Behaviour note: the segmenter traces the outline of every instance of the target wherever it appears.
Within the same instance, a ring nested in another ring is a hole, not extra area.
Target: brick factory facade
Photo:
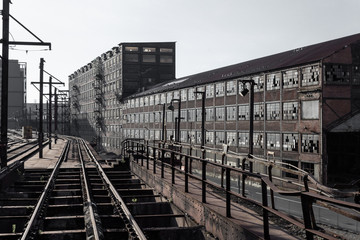
[[[111,65],[122,73],[110,83],[106,78],[107,58],[103,56],[77,71],[69,77],[72,96],[72,119],[73,133],[99,144],[103,150],[119,154],[122,141],[127,138],[138,138],[158,141],[162,139],[163,116],[163,104],[170,105],[173,99],[181,100],[181,118],[179,139],[182,143],[201,144],[201,113],[202,95],[193,92],[205,92],[205,143],[207,147],[220,148],[226,143],[232,151],[247,153],[249,140],[249,94],[241,97],[242,90],[251,88],[248,83],[244,84],[244,80],[254,80],[253,151],[255,156],[266,158],[270,156],[278,161],[286,162],[310,172],[322,183],[345,181],[356,178],[360,169],[359,131],[360,127],[359,109],[360,103],[360,34],[333,40],[193,75],[177,79],[168,72],[162,73],[160,68],[158,76],[168,76],[163,78],[155,78],[145,83],[141,73],[144,69],[133,67],[133,83],[124,85],[126,63],[137,65],[146,64],[147,54],[145,48],[150,46],[138,46],[136,52],[137,56],[125,57],[126,49],[121,46],[119,65]],[[153,46],[154,54],[152,65],[170,65],[174,71],[175,47]],[[177,112],[166,109],[165,116],[165,135],[168,140],[175,135]],[[100,85],[104,95],[101,104],[97,103],[97,89]],[[164,53],[167,57],[165,62],[160,59]],[[159,84],[150,86],[154,81]],[[281,177],[292,177],[290,174]],[[162,53],[161,48],[167,49]],[[179,105],[174,104],[176,110]],[[97,122],[99,116],[103,117]]]

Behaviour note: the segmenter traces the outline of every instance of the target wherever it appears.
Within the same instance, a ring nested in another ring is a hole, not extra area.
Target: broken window
[[[223,107],[217,107],[219,108],[215,108],[215,111],[216,121],[224,121],[225,119],[225,108]]]
[[[314,100],[312,101],[303,101],[301,104],[301,115],[302,119],[319,119],[319,100]]]
[[[213,144],[214,142],[214,132],[210,131],[207,131],[206,134],[206,138],[205,140],[206,144]]]
[[[218,83],[216,84],[216,88],[215,93],[216,97],[219,97],[224,96],[225,90],[225,84],[223,81],[222,83]]]
[[[232,81],[230,81],[226,82],[226,92],[227,96],[234,95],[236,94],[236,81],[234,80]]]
[[[262,103],[258,104],[254,104],[254,120],[264,120],[264,107]]]
[[[225,132],[223,131],[219,131],[215,132],[215,143],[216,145],[220,145],[225,143]]]
[[[226,120],[236,120],[236,106],[230,106],[226,108]]]
[[[297,70],[288,70],[283,72],[283,88],[288,88],[297,87],[299,82],[299,75]]]
[[[227,132],[226,137],[227,141],[225,142],[230,146],[236,146],[236,132]]]
[[[254,132],[253,135],[253,146],[256,148],[263,148],[263,133],[261,132]]]
[[[238,132],[238,139],[239,147],[248,147],[249,141],[249,133],[247,132]]]
[[[264,90],[264,76],[256,76],[252,78],[254,80],[255,84],[254,88],[254,92],[259,92]]]
[[[298,102],[284,102],[283,105],[283,120],[296,120],[298,117]]]
[[[302,134],[301,147],[301,151],[305,153],[319,153],[319,135],[315,134]]]
[[[270,103],[266,104],[266,113],[267,115],[266,119],[269,120],[280,120],[280,103]]]
[[[278,133],[267,133],[267,149],[270,150],[280,150],[280,134]]]
[[[204,86],[200,86],[202,87],[198,87],[197,86],[196,91],[200,92],[204,92],[205,88]],[[196,98],[197,100],[201,100],[203,95],[204,94],[199,94],[201,93],[197,94],[196,93]]]
[[[350,81],[350,65],[343,65],[337,64],[333,64],[331,65],[325,65],[325,82],[328,84],[348,84]]]
[[[298,152],[298,149],[299,137],[297,133],[284,133],[283,136],[283,150],[286,151],[291,151]]]
[[[156,48],[148,47],[143,47],[143,52],[149,53],[150,52],[156,52]]]
[[[266,90],[275,90],[280,89],[280,77],[281,79],[280,73],[272,73],[274,74],[270,74],[266,75]]]
[[[239,105],[239,115],[238,113],[239,118],[237,119],[242,120],[249,120],[249,105]]]
[[[310,67],[305,67],[301,69],[301,85],[303,86],[307,86],[318,85],[319,83],[319,67],[317,66],[308,66]]]

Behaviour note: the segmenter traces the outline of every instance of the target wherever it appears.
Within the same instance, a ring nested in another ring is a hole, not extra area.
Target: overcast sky
[[[10,58],[28,63],[28,102],[38,102],[38,92],[29,82],[39,81],[39,61],[42,56],[45,60],[45,70],[67,83],[69,75],[101,54],[122,42],[176,41],[176,74],[177,78],[293,49],[354,34],[360,33],[360,0],[355,0],[12,0],[9,13],[17,19],[45,42],[52,42],[52,51],[43,51],[46,47],[15,46],[10,52]],[[20,41],[38,41],[11,20],[10,24],[11,40]]]

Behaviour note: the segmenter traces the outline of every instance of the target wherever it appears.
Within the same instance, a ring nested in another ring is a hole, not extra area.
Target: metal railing
[[[202,152],[202,157],[193,156],[190,148],[190,154],[184,153],[184,145],[170,144],[159,142],[157,146],[154,142],[150,144],[148,141],[130,139],[123,142],[123,156],[128,157],[132,156],[135,161],[142,166],[146,163],[146,168],[149,169],[151,163],[153,167],[152,171],[155,174],[159,168],[161,172],[161,178],[165,177],[165,167],[171,169],[171,183],[176,185],[175,180],[176,172],[184,174],[185,192],[189,192],[189,177],[201,182],[202,196],[202,202],[206,203],[206,189],[208,185],[221,190],[225,194],[226,210],[226,216],[231,218],[231,197],[233,196],[256,205],[262,209],[263,221],[263,233],[265,239],[270,239],[269,222],[269,213],[273,214],[305,231],[307,239],[313,239],[315,235],[328,239],[336,239],[335,235],[330,232],[326,232],[318,227],[316,221],[313,210],[313,204],[316,203],[338,213],[360,222],[360,205],[355,203],[351,203],[320,195],[317,190],[316,185],[314,189],[309,188],[309,183],[314,182],[313,178],[304,171],[291,169],[281,166],[277,166],[272,162],[260,160],[262,164],[267,167],[267,175],[251,172],[246,169],[246,162],[253,161],[260,161],[245,155],[223,152],[221,164],[206,159],[206,154],[214,150],[209,149],[200,149]],[[295,196],[300,199],[302,208],[303,219],[299,219],[281,212],[275,208],[274,193],[286,196]],[[272,173],[274,166],[288,172],[300,175],[303,181],[303,184],[294,183],[301,190],[282,190],[273,183]],[[245,191],[246,187],[245,182],[246,177],[261,183],[261,187],[262,201],[260,202],[246,197]],[[232,174],[234,174],[242,177],[242,190],[241,194],[232,191],[230,182]],[[211,167],[221,173],[221,186],[211,181],[207,180],[207,167]],[[224,164],[224,159],[229,156],[238,158],[242,161],[241,168],[232,167]],[[198,163],[201,167],[201,177],[193,173],[192,168],[194,163]],[[271,207],[269,206],[268,201],[269,194],[270,196]],[[178,167],[184,165],[184,168]]]

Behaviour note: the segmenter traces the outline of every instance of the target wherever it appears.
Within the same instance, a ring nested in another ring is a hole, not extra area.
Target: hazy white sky
[[[172,41],[176,41],[176,76],[181,77],[265,56],[316,43],[354,34],[360,33],[360,0],[354,0],[100,0],[11,0],[10,13],[45,42],[52,42],[52,51],[42,51],[45,47],[16,46],[10,52],[10,58],[28,63],[28,102],[38,102],[38,92],[29,82],[39,81],[39,61],[41,57],[45,58],[45,70],[67,83],[69,75],[101,54],[122,42]],[[11,20],[10,25],[11,39],[18,41],[36,41],[33,37]]]

